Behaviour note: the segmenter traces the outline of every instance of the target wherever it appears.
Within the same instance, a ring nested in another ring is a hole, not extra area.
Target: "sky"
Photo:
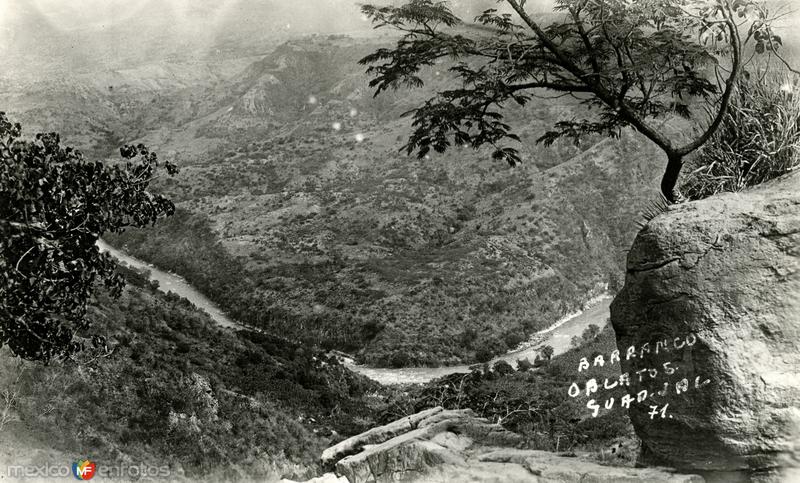
[[[370,30],[370,25],[360,12],[357,3],[368,1],[378,4],[396,2],[401,0],[0,0],[0,55],[35,65],[63,59],[74,63],[118,60],[124,62],[182,54],[193,50],[200,53],[210,51],[222,44],[236,46],[248,42],[256,46],[263,39],[310,33],[343,33]],[[495,0],[450,0],[451,7],[464,19],[470,20],[481,11],[499,5]],[[784,36],[800,43],[800,35],[795,27],[800,21],[800,0],[768,0],[772,3],[787,3],[796,10],[785,22]],[[552,8],[554,0],[527,0],[526,8],[533,12],[546,12]]]
[[[114,68],[151,59],[157,61],[170,56],[202,55],[224,46],[247,53],[242,47],[258,48],[269,44],[268,40],[313,32],[330,33],[369,28],[368,22],[362,20],[358,7],[353,0],[0,0],[0,55],[11,59],[17,70],[38,69],[54,64],[69,65],[79,69],[100,63]]]
[[[324,30],[344,30],[357,26],[361,20],[357,3],[367,3],[369,0],[164,0],[0,0],[0,30],[14,27],[14,23],[25,23],[25,17],[38,16],[53,28],[63,30],[112,28],[127,22],[138,22],[155,16],[171,20],[170,24],[179,30],[188,22],[200,22],[206,25],[225,25],[226,20],[233,18],[243,22],[266,22],[271,24],[277,21],[288,24],[299,31]],[[463,14],[473,16],[484,9],[496,7],[498,2],[492,0],[452,0],[451,4],[455,10]],[[527,8],[535,10],[547,9],[553,0],[529,0]],[[375,4],[388,3],[392,1],[372,0]]]
[[[163,26],[167,33],[172,32],[177,34],[197,28],[210,29],[261,24],[271,28],[278,24],[290,25],[300,31],[348,29],[360,21],[357,5],[351,0],[11,0],[0,0],[0,30],[15,31],[17,35],[25,35],[25,25],[37,23],[46,28],[62,32],[87,30],[98,31],[136,26],[146,29],[155,24]]]
[[[24,22],[24,16],[38,15],[54,28],[63,30],[108,28],[127,22],[134,22],[154,16],[172,20],[171,25],[181,29],[185,23],[199,21],[206,25],[224,25],[226,20],[233,18],[247,22],[268,22],[278,21],[293,25],[298,31],[321,30],[344,30],[358,25],[360,19],[357,4],[367,0],[157,0],[0,0],[0,31],[13,27],[15,22]],[[466,15],[474,15],[487,8],[495,8],[499,4],[494,0],[451,0],[450,3],[456,11]],[[534,12],[550,10],[554,0],[527,0],[526,8]],[[376,4],[397,2],[397,0],[371,0]],[[800,6],[800,0],[789,0],[784,2]],[[800,15],[795,15],[794,20],[800,20]]]

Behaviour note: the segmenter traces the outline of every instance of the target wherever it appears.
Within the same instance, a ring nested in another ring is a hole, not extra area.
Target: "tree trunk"
[[[670,203],[674,203],[682,201],[683,197],[677,188],[677,183],[683,164],[683,155],[668,152],[668,161],[666,169],[661,182],[661,191],[663,195]]]

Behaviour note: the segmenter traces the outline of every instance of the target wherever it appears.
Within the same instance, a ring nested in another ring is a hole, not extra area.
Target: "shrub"
[[[491,360],[493,355],[492,351],[486,347],[482,347],[477,350],[475,356],[475,360],[478,362],[483,363],[487,362]]]
[[[736,192],[780,176],[800,166],[800,123],[800,86],[796,78],[777,73],[760,76],[749,76],[740,81],[722,126],[689,164],[682,191],[690,199],[701,199],[720,192]]]
[[[500,360],[495,363],[492,368],[492,371],[500,375],[506,375],[511,374],[515,372],[514,368],[507,362],[503,360]]]
[[[524,372],[532,369],[533,365],[528,358],[524,358],[522,359],[518,359],[517,362],[517,370],[521,372]]]
[[[583,332],[581,336],[584,342],[588,342],[592,341],[599,335],[601,331],[599,326],[595,324],[590,324]]]

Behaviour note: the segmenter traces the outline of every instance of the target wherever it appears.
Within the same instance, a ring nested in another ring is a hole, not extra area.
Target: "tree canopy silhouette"
[[[21,139],[21,125],[12,122],[0,111],[0,252],[0,346],[6,344],[14,355],[31,360],[48,361],[55,357],[68,357],[80,350],[90,341],[95,345],[105,344],[100,336],[78,338],[75,334],[87,328],[84,317],[95,280],[102,280],[113,294],[119,295],[124,283],[109,255],[100,253],[96,243],[105,231],[118,232],[129,226],[143,227],[173,213],[174,205],[164,197],[147,191],[158,167],[157,156],[142,145],[121,147],[122,162],[114,165],[87,161],[78,150],[62,146],[56,133],[38,134],[33,141]],[[164,166],[170,175],[177,172],[177,166],[167,162]]]
[[[393,48],[381,48],[362,59],[377,95],[390,88],[423,86],[421,70],[446,58],[453,62],[449,69],[459,86],[441,92],[408,113],[413,115],[413,131],[403,149],[422,157],[432,150],[443,153],[450,145],[493,146],[493,158],[515,165],[522,160],[512,142],[521,140],[504,121],[502,110],[509,102],[523,106],[540,93],[572,96],[597,114],[583,119],[560,120],[536,141],[548,145],[563,137],[577,141],[590,132],[618,138],[623,127],[633,127],[667,153],[667,163],[660,190],[670,202],[682,198],[675,187],[686,156],[705,144],[721,124],[744,65],[757,54],[779,55],[782,39],[772,31],[774,18],[763,3],[751,0],[555,0],[555,9],[560,18],[547,24],[536,20],[525,8],[525,0],[499,0],[507,5],[507,12],[489,8],[474,19],[481,29],[460,29],[462,22],[443,1],[412,0],[400,6],[362,6],[362,11],[379,28],[389,27],[404,33]],[[671,115],[695,119],[697,112],[709,115],[691,139],[680,142],[667,136],[653,121]]]

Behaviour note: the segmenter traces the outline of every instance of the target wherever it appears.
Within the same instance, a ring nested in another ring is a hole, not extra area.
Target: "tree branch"
[[[699,137],[676,150],[677,154],[683,157],[694,151],[707,142],[720,126],[727,112],[735,85],[739,75],[741,64],[741,38],[737,27],[733,19],[732,13],[728,4],[724,12],[726,23],[730,31],[733,54],[733,63],[730,74],[726,81],[726,87],[720,101],[720,107],[715,118],[703,134]]]
[[[584,27],[583,22],[580,18],[580,9],[570,9],[570,13],[576,26],[578,32],[587,50],[587,54],[589,57],[590,64],[595,75],[598,77],[597,82],[599,82],[600,67],[597,58],[597,52],[592,44]]]
[[[584,83],[589,75],[570,60],[561,50],[545,33],[541,28],[527,13],[517,0],[506,0],[509,5],[513,8],[528,27],[532,29],[542,44],[552,53],[556,56],[560,64],[564,68]]]
[[[510,91],[514,91],[537,88],[542,88],[564,92],[582,92],[589,93],[593,92],[591,87],[584,85],[567,84],[550,82],[530,82],[521,84],[509,85],[507,87]]]
[[[592,92],[603,102],[612,108],[616,108],[626,121],[668,153],[675,150],[670,141],[648,124],[625,102],[619,102],[615,95],[598,83],[590,80],[590,76],[568,58],[547,36],[538,24],[533,20],[516,0],[505,0],[515,10],[520,17],[534,32],[545,47],[556,56],[562,66],[588,87],[587,92]]]

